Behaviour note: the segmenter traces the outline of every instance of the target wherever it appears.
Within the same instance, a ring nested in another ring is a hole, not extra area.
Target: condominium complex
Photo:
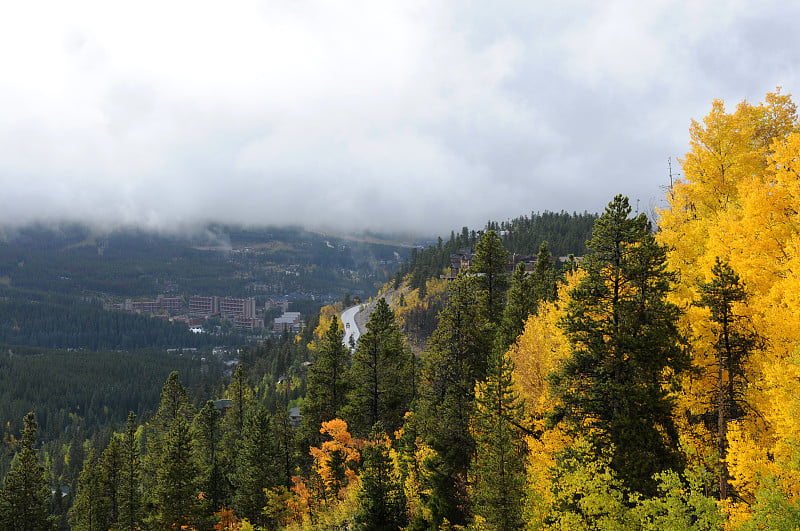
[[[159,296],[156,300],[142,301],[133,301],[129,298],[123,303],[114,305],[114,309],[135,313],[155,314],[164,312],[172,314],[179,313],[183,310],[184,300],[182,297],[167,297]]]
[[[288,330],[292,332],[298,332],[302,329],[303,323],[300,312],[284,312],[281,317],[274,318],[273,331],[280,332],[284,330]]]
[[[213,316],[219,316],[231,320],[236,328],[245,329],[260,329],[264,327],[264,319],[257,317],[255,298],[240,298],[196,295],[189,298],[188,320],[183,318],[187,323],[191,320],[203,319]],[[172,316],[185,312],[185,300],[181,297],[167,297],[159,296],[156,300],[138,301],[127,300],[123,303],[115,304],[114,309],[133,313],[154,314],[168,314]],[[175,319],[182,320],[176,316]]]

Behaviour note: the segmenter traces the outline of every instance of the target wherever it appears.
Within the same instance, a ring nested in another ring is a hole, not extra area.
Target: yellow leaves
[[[770,462],[769,458],[760,445],[740,422],[731,422],[728,427],[728,434],[729,452],[727,461],[729,471],[732,477],[731,482],[739,494],[747,500],[753,500],[757,488],[760,483],[760,479],[775,472],[774,463]]]
[[[214,531],[239,531],[241,528],[241,523],[236,516],[233,510],[223,506],[215,515],[218,519],[218,523],[214,525]]]
[[[353,438],[347,430],[347,423],[339,418],[323,423],[319,433],[330,435],[331,440],[323,442],[319,448],[314,447],[310,448],[310,453],[314,459],[314,469],[321,479],[327,494],[344,498],[344,488],[352,484],[356,484],[357,476],[351,465],[357,464],[360,459],[360,452],[355,448]],[[338,460],[334,461],[334,455]]]
[[[416,449],[413,454],[413,459],[407,464],[407,474],[403,486],[404,493],[406,497],[406,505],[409,515],[420,515],[428,521],[431,516],[430,511],[427,507],[424,501],[431,496],[432,490],[423,486],[432,484],[427,477],[429,470],[423,465],[427,460],[433,458],[437,453],[419,438],[415,442]]]
[[[749,521],[751,514],[751,505],[766,491],[779,492],[782,499],[788,503],[796,503],[800,498],[800,471],[798,465],[800,450],[797,446],[797,440],[782,442],[787,443],[779,454],[773,456],[764,451],[764,442],[754,437],[742,423],[731,423],[728,434],[729,450],[728,466],[732,476],[731,484],[737,489],[737,493],[743,501],[738,503],[730,503],[725,508],[729,517],[731,526],[735,529]],[[797,398],[791,401],[797,407]]]
[[[750,148],[753,134],[753,126],[746,118],[750,115],[749,107],[744,103],[738,107],[735,114],[725,113],[724,103],[720,100],[715,100],[712,105],[712,110],[703,120],[702,125],[693,120],[690,129],[690,151],[682,162],[685,178],[695,186],[689,190],[694,206],[703,215],[714,214],[729,207],[731,203],[737,200],[737,182],[751,170],[755,159]]]
[[[539,437],[528,436],[525,440],[528,451],[528,461],[526,465],[526,489],[527,493],[524,514],[526,518],[531,524],[533,528],[537,528],[536,523],[542,524],[554,501],[553,486],[551,480],[551,471],[556,467],[556,454],[572,444],[573,440],[558,427],[552,429],[544,430],[544,421],[539,421],[536,427],[543,434]]]
[[[341,303],[336,303],[333,305],[327,305],[321,308],[320,313],[319,325],[315,328],[312,341],[308,346],[309,350],[316,352],[318,351],[318,345],[322,343],[325,335],[334,319],[339,320],[341,326],[343,327],[339,315],[341,308]]]
[[[685,440],[712,446],[713,440],[700,424],[687,422],[688,417],[713,409],[711,400],[715,332],[706,311],[692,305],[697,299],[697,284],[709,281],[716,256],[726,261],[740,276],[750,297],[748,305],[735,308],[736,314],[745,316],[765,342],[765,348],[751,354],[745,369],[748,386],[744,391],[749,410],[746,416],[729,425],[729,448],[727,462],[736,492],[751,502],[766,478],[779,478],[785,491],[796,497],[800,479],[790,462],[798,457],[794,446],[800,438],[800,412],[797,398],[800,394],[800,368],[794,353],[800,345],[800,124],[790,96],[777,92],[766,95],[765,102],[754,106],[744,101],[730,114],[721,101],[715,101],[708,116],[701,123],[692,122],[690,150],[682,162],[684,177],[668,194],[670,208],[660,213],[659,242],[671,246],[670,267],[681,274],[680,284],[671,297],[685,312],[681,325],[689,340],[694,364],[704,370],[700,375],[688,375],[683,384],[683,393],[678,399],[678,421]],[[749,509],[734,504],[727,507],[733,524],[746,519]]]
[[[570,346],[558,323],[563,315],[563,309],[568,302],[568,293],[583,278],[583,272],[568,275],[567,283],[559,287],[559,296],[556,302],[545,302],[540,304],[537,314],[529,316],[522,333],[510,348],[508,354],[515,364],[514,380],[521,397],[525,400],[530,431],[541,435],[525,437],[528,450],[526,498],[524,513],[532,528],[543,524],[545,516],[549,513],[553,500],[553,492],[550,480],[550,472],[556,464],[555,455],[573,442],[558,426],[549,429],[545,427],[545,418],[553,406],[548,379],[548,375],[557,369],[560,363],[569,356]]]
[[[306,484],[300,476],[292,476],[292,485],[291,490],[294,495],[288,502],[289,507],[293,515],[295,520],[299,522],[303,520],[304,516],[308,514],[312,501],[311,493]]]
[[[313,472],[310,477],[292,476],[291,497],[277,490],[272,495],[268,494],[271,504],[266,509],[271,509],[285,521],[287,529],[299,529],[338,528],[350,521],[358,508],[357,494],[360,489],[360,481],[354,469],[360,460],[359,448],[364,441],[354,439],[348,431],[347,423],[340,419],[334,419],[328,422],[323,422],[319,432],[330,437],[318,447],[309,448],[310,453],[313,458]],[[287,511],[280,511],[284,498]]]
[[[388,301],[394,310],[396,317],[402,329],[405,325],[408,315],[416,311],[427,310],[432,304],[441,303],[446,295],[447,289],[447,281],[442,279],[426,279],[426,295],[422,300],[419,296],[419,290],[409,290],[405,284],[394,294],[396,295]],[[400,297],[401,293],[403,297],[403,305],[400,304]]]
[[[775,442],[771,449],[773,459],[784,471],[785,476],[789,470],[793,470],[791,488],[786,489],[794,496],[800,496],[800,472],[797,468],[799,463],[794,463],[795,459],[800,458],[797,447],[800,442],[800,353],[796,352],[785,359],[778,360],[764,368],[764,379],[765,393],[769,405],[764,412],[765,418],[774,431]]]
[[[544,302],[540,304],[537,314],[530,316],[521,335],[510,348],[508,353],[515,365],[514,378],[521,397],[525,399],[528,410],[535,415],[543,413],[550,408],[550,393],[547,378],[569,354],[569,343],[557,324],[563,315],[562,308],[566,305],[567,293],[582,277],[583,273],[570,275],[566,284],[559,289],[559,302]]]

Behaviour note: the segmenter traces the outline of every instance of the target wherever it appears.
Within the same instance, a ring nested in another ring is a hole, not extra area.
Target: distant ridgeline
[[[445,243],[440,237],[438,243],[421,250],[413,249],[410,259],[399,269],[395,276],[398,281],[407,275],[411,275],[411,288],[416,289],[420,283],[429,278],[438,278],[449,264],[451,255],[465,249],[472,249],[485,231],[494,230],[499,234],[505,248],[511,253],[535,256],[542,242],[547,242],[548,248],[554,257],[571,255],[580,256],[586,253],[586,241],[590,238],[593,225],[598,216],[591,213],[569,213],[562,211],[557,213],[546,211],[501,222],[488,221],[485,230],[473,231],[464,226],[460,234],[451,231],[450,239]]]
[[[181,295],[187,297],[198,294],[219,294],[234,297],[271,297],[291,294],[308,299],[336,300],[345,293],[370,295],[375,283],[389,278],[408,254],[408,249],[400,244],[375,238],[365,241],[316,233],[297,227],[270,227],[247,229],[229,226],[213,225],[187,233],[160,233],[129,229],[100,232],[79,224],[63,224],[54,226],[34,225],[11,229],[0,228],[0,283],[23,289],[80,296],[103,294],[119,300]]]

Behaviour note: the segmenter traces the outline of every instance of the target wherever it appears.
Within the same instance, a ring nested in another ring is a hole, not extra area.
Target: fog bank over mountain
[[[789,94],[799,87],[800,36],[793,26],[800,17],[800,6],[768,1],[758,7],[724,2],[588,2],[467,4],[448,2],[325,3],[312,0],[222,4],[204,1],[114,3],[79,0],[74,2],[19,3],[5,8],[0,23],[0,83],[0,185],[3,191],[0,223],[6,227],[36,221],[78,220],[104,227],[120,225],[179,231],[211,221],[254,225],[291,224],[334,230],[418,231],[429,234],[540,210],[599,211],[617,193],[624,193],[644,211],[661,205],[671,156],[675,174],[681,172],[675,159],[686,153],[690,120],[705,117],[714,98],[725,98],[729,109],[744,98],[755,103],[780,84]]]

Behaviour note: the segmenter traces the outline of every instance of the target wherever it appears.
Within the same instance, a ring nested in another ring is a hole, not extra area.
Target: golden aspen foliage
[[[685,441],[709,453],[713,438],[696,420],[712,410],[709,394],[713,388],[714,331],[708,310],[697,306],[699,284],[710,282],[716,257],[727,262],[738,273],[748,293],[749,302],[733,310],[749,321],[755,332],[764,339],[764,347],[753,352],[745,367],[746,386],[742,397],[749,407],[744,417],[730,421],[728,465],[738,497],[751,503],[767,477],[791,475],[785,462],[800,431],[800,417],[796,412],[797,368],[795,353],[800,341],[800,135],[795,103],[778,90],[756,106],[742,101],[731,114],[719,100],[713,102],[711,112],[700,122],[693,121],[690,130],[690,150],[682,161],[683,177],[667,192],[668,208],[660,212],[658,240],[670,246],[669,266],[680,273],[680,282],[671,299],[686,311],[680,324],[690,344],[692,358],[700,373],[685,376],[682,394],[678,401],[678,420]],[[747,509],[731,507],[731,515],[743,522]],[[794,489],[787,490],[790,496],[798,496],[796,479]]]
[[[425,465],[426,461],[435,457],[435,451],[420,438],[415,425],[416,421],[414,412],[406,412],[404,425],[394,433],[394,443],[390,454],[393,461],[395,470],[398,471],[403,481],[403,489],[406,501],[406,507],[409,520],[419,520],[430,521],[431,513],[424,501],[430,498],[432,492],[429,479],[430,470]]]
[[[300,476],[292,476],[292,484],[291,491],[294,495],[288,500],[287,504],[296,522],[302,522],[304,518],[308,515],[313,502],[311,492],[306,484]]]
[[[241,523],[235,514],[233,510],[222,506],[219,511],[215,513],[219,521],[214,526],[214,531],[238,531],[241,527]]]
[[[550,389],[547,381],[548,375],[558,367],[559,363],[569,355],[569,343],[558,324],[568,301],[567,294],[580,280],[584,272],[568,274],[566,283],[560,286],[557,300],[553,302],[541,302],[537,314],[532,314],[526,322],[523,332],[510,347],[508,353],[515,365],[514,378],[521,397],[525,400],[527,410],[536,416],[546,414],[550,407]]]
[[[357,475],[352,466],[358,463],[360,459],[360,452],[356,449],[354,440],[348,431],[347,422],[337,418],[327,422],[323,422],[319,432],[328,436],[332,439],[322,443],[320,447],[310,447],[310,453],[314,460],[313,468],[322,480],[325,491],[326,498],[335,498],[344,499],[345,490],[349,486],[357,483]]]
[[[408,514],[412,516],[417,515],[421,515],[422,520],[429,521],[432,517],[430,510],[426,505],[424,500],[428,499],[432,494],[432,490],[429,486],[431,482],[429,469],[423,465],[429,460],[433,459],[436,453],[431,447],[418,438],[416,448],[413,454],[413,462],[414,466],[409,468],[408,474],[404,483],[404,490],[407,502]]]
[[[566,284],[559,286],[559,294],[555,302],[541,302],[537,314],[530,316],[526,322],[523,332],[509,349],[508,354],[515,364],[514,379],[521,398],[525,400],[529,427],[536,434],[527,436],[525,440],[528,451],[528,461],[526,467],[526,499],[523,514],[532,529],[542,527],[545,518],[550,512],[553,501],[553,491],[550,479],[550,471],[556,466],[556,454],[573,442],[558,426],[548,429],[545,425],[546,416],[553,406],[548,377],[569,354],[569,344],[558,324],[562,316],[567,303],[568,293],[580,280],[585,273],[579,271],[568,275]]]
[[[401,325],[405,323],[407,315],[413,311],[421,309],[425,310],[434,302],[441,303],[446,296],[448,284],[447,280],[443,279],[426,279],[426,295],[421,300],[418,289],[410,290],[405,283],[399,290],[394,293],[394,296],[387,300],[395,311],[396,317]],[[403,295],[402,305],[400,302],[400,294]]]
[[[318,351],[318,347],[323,341],[326,333],[330,327],[331,323],[334,319],[338,319],[343,329],[344,326],[339,315],[342,312],[341,303],[338,302],[332,305],[327,305],[321,308],[319,314],[319,322],[313,333],[313,339],[307,346],[311,351],[316,352]]]

